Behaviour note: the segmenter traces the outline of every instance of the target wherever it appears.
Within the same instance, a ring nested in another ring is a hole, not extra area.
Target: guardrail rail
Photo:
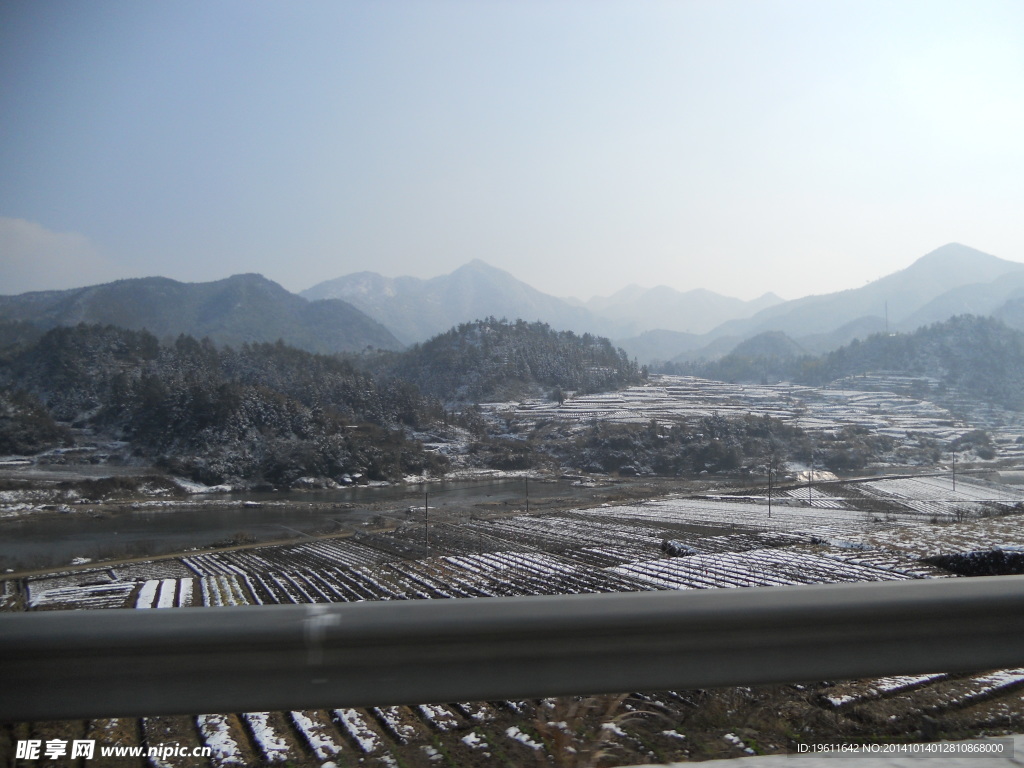
[[[135,611],[121,610],[27,612],[0,615],[0,720],[31,720],[392,705],[810,681],[914,673],[989,669],[1024,665],[1024,575],[900,582],[539,597],[489,598]]]

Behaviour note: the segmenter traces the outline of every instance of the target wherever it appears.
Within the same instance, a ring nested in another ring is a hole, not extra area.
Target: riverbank
[[[261,545],[372,530],[389,530],[426,516],[429,525],[534,512],[548,512],[575,507],[620,503],[681,493],[700,493],[712,488],[739,487],[734,483],[643,478],[559,478],[533,476],[447,480],[423,484],[281,492],[207,495],[153,494],[157,482],[145,481],[146,493],[123,493],[123,489],[110,501],[91,499],[77,487],[78,498],[66,496],[73,488],[56,489],[65,494],[63,503],[35,503],[34,510],[0,520],[0,571],[24,573],[71,567],[73,563],[87,560],[90,564],[170,557],[186,552],[217,550],[233,546]],[[25,494],[40,491],[26,487]]]

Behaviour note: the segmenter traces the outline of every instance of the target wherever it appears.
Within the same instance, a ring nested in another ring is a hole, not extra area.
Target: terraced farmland
[[[541,399],[486,404],[483,411],[496,421],[513,421],[525,428],[550,419],[582,425],[594,421],[628,424],[645,424],[653,420],[668,422],[718,415],[724,416],[765,415],[796,425],[811,433],[833,433],[844,427],[856,427],[911,443],[923,438],[949,443],[973,429],[987,429],[1000,459],[1024,461],[1024,418],[1017,413],[961,397],[956,391],[939,387],[935,379],[872,373],[833,382],[829,387],[819,388],[787,384],[765,385],[733,384],[686,376],[652,375],[648,383],[617,392],[573,396],[561,404]]]
[[[902,394],[874,389],[875,380],[838,382],[834,387],[823,389],[786,384],[760,386],[719,382],[687,376],[655,375],[647,385],[631,387],[619,392],[575,396],[561,404],[539,399],[515,403],[492,403],[486,409],[502,417],[534,422],[544,419],[557,419],[584,422],[596,419],[621,423],[648,423],[651,419],[668,420],[689,417],[745,415],[753,412],[800,424],[805,429],[831,431],[846,425],[866,426],[905,438],[908,432],[924,433],[945,439],[957,437],[970,427],[953,417],[949,410],[933,402]]]

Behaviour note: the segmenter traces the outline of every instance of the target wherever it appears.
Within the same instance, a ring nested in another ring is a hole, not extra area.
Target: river
[[[51,513],[35,514],[0,520],[0,570],[52,567],[69,564],[73,558],[110,558],[162,554],[207,546],[243,535],[259,541],[301,538],[302,534],[354,528],[389,509],[391,519],[396,519],[393,511],[416,507],[416,514],[422,514],[425,498],[431,510],[486,504],[501,508],[506,501],[511,509],[524,507],[527,495],[537,502],[557,497],[585,498],[588,492],[565,481],[527,481],[518,478],[497,480],[468,480],[415,485],[350,488],[326,491],[199,496],[185,504],[152,506],[98,513],[91,508],[75,508],[68,514]]]

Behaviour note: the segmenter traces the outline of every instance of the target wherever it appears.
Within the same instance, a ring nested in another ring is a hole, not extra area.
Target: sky
[[[266,1],[6,0],[0,6],[0,294],[73,287],[153,274],[196,283],[256,271],[294,291],[359,270],[431,278],[478,258],[556,296],[608,295],[630,284],[708,290],[749,300],[770,290],[787,299],[865,285],[954,240],[1011,261],[1024,261],[1024,2],[872,0],[505,0],[346,2],[340,0]]]

